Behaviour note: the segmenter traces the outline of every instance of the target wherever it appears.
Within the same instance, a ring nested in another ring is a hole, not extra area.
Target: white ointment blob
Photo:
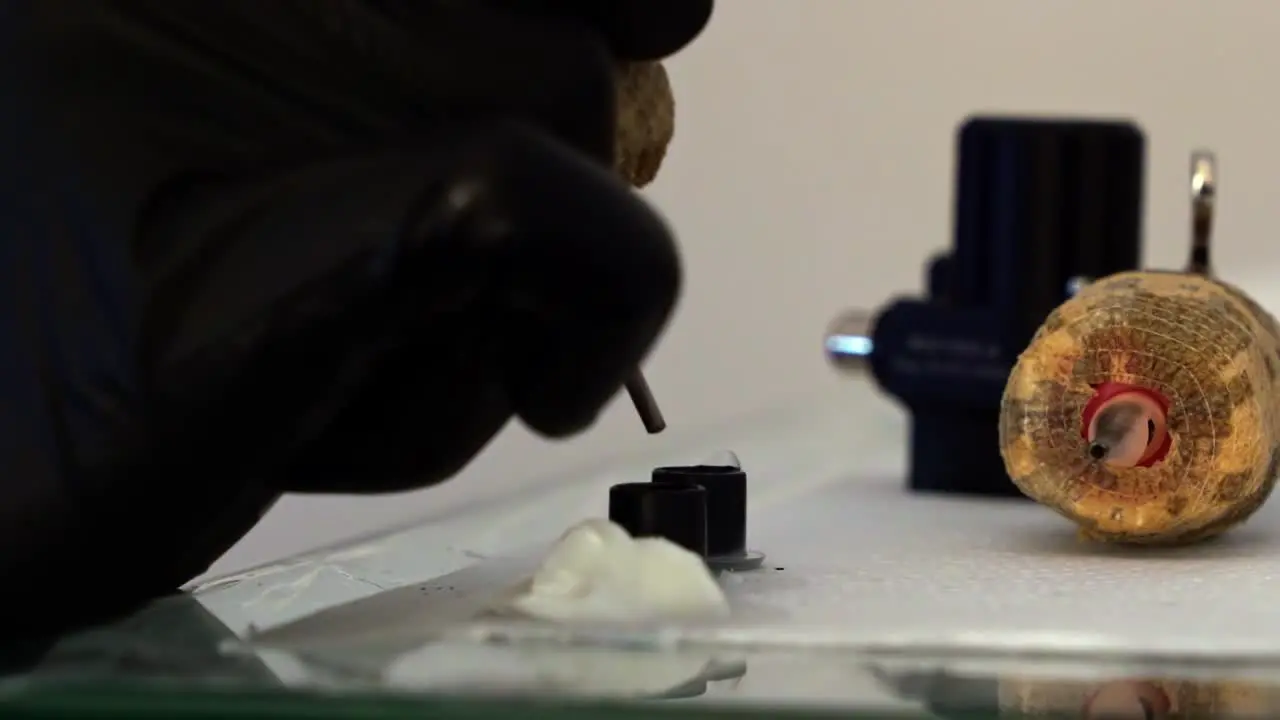
[[[507,596],[499,610],[551,621],[572,622],[638,622],[660,620],[725,617],[729,612],[728,600],[700,556],[662,538],[632,538],[623,528],[605,519],[590,519],[570,528],[556,543],[532,577]]]

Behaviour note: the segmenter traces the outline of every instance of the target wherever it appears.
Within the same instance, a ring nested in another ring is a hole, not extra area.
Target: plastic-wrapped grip
[[[1186,543],[1216,535],[1245,520],[1259,508],[1273,489],[1280,464],[1280,332],[1275,319],[1237,288],[1197,275],[1161,272],[1134,272],[1115,275],[1090,285],[1051,313],[1015,365],[1004,394],[999,429],[1001,450],[1009,476],[1025,494],[1077,523],[1085,536],[1098,540],[1150,544]],[[1081,431],[1087,405],[1102,385],[1122,383],[1155,392],[1169,401],[1166,425],[1170,443],[1162,459],[1147,466],[1120,467],[1089,455],[1089,442]]]

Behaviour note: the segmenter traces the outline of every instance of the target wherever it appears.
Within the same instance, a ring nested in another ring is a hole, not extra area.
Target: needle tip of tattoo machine
[[[632,402],[648,434],[657,434],[666,429],[665,419],[643,375],[638,371],[626,382],[625,387]]]

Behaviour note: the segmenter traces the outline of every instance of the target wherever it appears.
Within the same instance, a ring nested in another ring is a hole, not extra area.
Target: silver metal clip
[[[1212,152],[1202,150],[1194,152],[1191,157],[1191,249],[1187,267],[1188,274],[1211,275],[1210,250],[1213,227],[1214,212],[1217,193],[1217,169],[1216,158]]]
[[[872,356],[875,318],[871,313],[859,310],[851,310],[840,315],[831,324],[824,339],[824,347],[827,358],[839,371],[850,374],[860,374],[870,372]]]

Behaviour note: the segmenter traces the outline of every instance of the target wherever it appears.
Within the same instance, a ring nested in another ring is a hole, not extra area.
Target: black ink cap
[[[737,465],[705,464],[701,465],[660,467],[653,470],[651,485],[698,487],[704,489],[706,501],[707,562],[711,569],[719,571],[745,571],[760,568],[765,558],[765,554],[746,548],[748,482],[746,473]]]
[[[710,557],[741,553],[746,550],[747,506],[747,474],[738,467],[713,465],[659,467],[652,471],[652,482],[700,486],[705,489],[707,509],[707,550]]]
[[[609,493],[609,519],[624,529],[634,537],[662,537],[703,557],[707,556],[707,527],[708,493],[702,486],[693,484],[656,482],[638,482],[613,485]]]

